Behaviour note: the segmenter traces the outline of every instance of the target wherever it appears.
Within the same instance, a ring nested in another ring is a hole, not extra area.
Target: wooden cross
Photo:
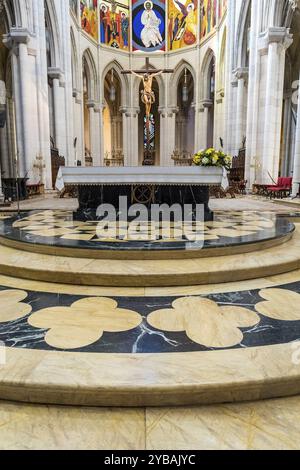
[[[151,75],[159,73],[163,73],[170,74],[174,72],[174,70],[170,69],[156,69],[151,66],[149,57],[147,57],[145,62],[145,66],[144,69],[138,70],[127,70],[120,72],[123,74],[129,74],[136,73],[134,74],[144,75],[146,74]]]
[[[147,139],[147,146],[146,150],[144,154],[144,165],[154,165],[154,159],[150,147],[150,114],[152,106],[155,102],[155,95],[152,88],[153,77],[163,74],[170,74],[174,72],[174,70],[168,69],[156,69],[151,67],[149,58],[147,56],[144,69],[138,70],[128,70],[120,72],[123,74],[133,74],[139,77],[143,82],[144,88],[141,93],[141,97],[142,101],[145,105],[146,111],[146,117]]]

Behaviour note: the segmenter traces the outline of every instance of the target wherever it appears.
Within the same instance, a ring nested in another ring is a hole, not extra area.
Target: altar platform
[[[203,256],[181,247],[178,260],[169,253],[164,258],[164,250],[140,250],[157,254],[155,259],[134,258],[135,249],[128,246],[122,260],[120,247],[104,251],[98,248],[91,252],[90,243],[97,245],[95,226],[89,222],[75,222],[71,212],[37,211],[22,214],[20,218],[5,215],[0,222],[0,338],[7,346],[6,366],[0,368],[0,399],[35,403],[90,406],[160,406],[210,404],[286,396],[300,393],[299,365],[292,363],[293,348],[299,346],[300,326],[300,227],[297,215],[246,212],[216,213],[214,222],[205,223]],[[63,242],[71,243],[69,255],[63,254]],[[51,249],[49,253],[38,252],[44,248]],[[159,240],[158,245],[171,242]]]
[[[162,221],[155,223],[146,220],[138,224],[134,222],[118,221],[107,229],[103,228],[101,222],[96,220],[78,221],[71,211],[48,210],[26,212],[8,217],[3,221],[0,227],[0,242],[7,246],[37,253],[67,256],[78,258],[143,260],[148,259],[152,260],[202,258],[247,253],[280,245],[287,241],[292,237],[295,225],[286,218],[270,212],[216,212],[214,221],[185,223],[181,221],[173,222]]]

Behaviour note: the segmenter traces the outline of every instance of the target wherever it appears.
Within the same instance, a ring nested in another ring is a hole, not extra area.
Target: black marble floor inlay
[[[119,223],[116,231],[110,228],[106,231],[101,228],[98,221],[81,222],[74,220],[72,212],[55,210],[50,210],[29,212],[0,221],[0,236],[20,242],[38,245],[46,245],[56,247],[107,250],[192,250],[204,248],[212,248],[231,247],[282,238],[294,230],[294,225],[285,218],[272,212],[215,212],[215,221],[198,224],[195,231],[195,226],[187,229],[179,223],[172,223],[171,228],[165,224],[161,224],[151,232],[151,223],[144,223],[139,227],[138,231],[132,232],[136,226]]]
[[[274,288],[217,294],[205,296],[159,297],[94,297],[26,291],[0,286],[0,340],[8,347],[42,350],[59,350],[95,353],[168,353],[221,350],[282,344],[300,340],[300,281]]]

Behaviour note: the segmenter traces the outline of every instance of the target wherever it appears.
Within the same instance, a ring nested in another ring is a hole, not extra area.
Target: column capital
[[[179,107],[176,105],[169,105],[167,109],[166,110],[168,114],[169,117],[173,117],[171,116],[178,114],[179,110]]]
[[[285,50],[289,48],[293,42],[293,36],[288,28],[284,27],[269,27],[265,32],[260,34],[259,38],[258,47],[259,50],[262,55],[268,52],[269,45],[275,43],[282,46]]]
[[[61,69],[56,67],[49,67],[48,70],[48,78],[52,80],[57,79],[57,80],[61,80],[63,77],[63,73]]]
[[[86,103],[88,109],[90,109],[95,108],[96,104],[97,103],[93,100],[88,100]]]
[[[249,74],[249,68],[247,67],[239,67],[234,70],[234,74],[237,80],[242,80],[240,79],[247,80],[248,80]]]
[[[235,71],[233,71],[231,81],[231,85],[234,89],[235,88],[238,86],[238,81],[237,77],[235,73]]]
[[[20,44],[24,44],[26,45],[30,42],[31,36],[29,30],[26,28],[12,27],[9,33],[4,35],[3,38],[3,43],[6,47],[10,49],[14,49],[16,47]]]
[[[218,90],[217,89],[216,96],[216,100],[217,104],[221,104],[222,103],[225,96],[225,90],[226,89],[222,88]]]
[[[168,114],[168,110],[164,107],[159,107],[158,109],[158,113],[163,117],[161,118],[166,118]]]
[[[206,108],[211,108],[213,105],[213,100],[211,99],[202,99],[201,101],[200,99],[200,103],[201,107]]]
[[[130,111],[128,107],[124,106],[120,106],[119,111],[122,115],[123,114],[128,115],[126,114],[130,113]]]

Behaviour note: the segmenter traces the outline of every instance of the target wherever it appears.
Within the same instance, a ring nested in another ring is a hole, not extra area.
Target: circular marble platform
[[[0,276],[0,340],[7,345],[1,357],[3,363],[0,368],[0,399],[42,403],[115,406],[137,406],[199,404],[251,400],[292,395],[300,392],[300,270],[289,274],[255,281],[198,287],[185,287],[169,289],[128,289],[69,286],[26,281]]]
[[[49,282],[91,286],[144,287],[162,287],[212,284],[249,279],[285,273],[300,268],[300,233],[298,223],[292,239],[283,245],[260,249],[250,253],[237,254],[224,256],[198,257],[183,259],[172,259],[142,260],[87,258],[69,257],[58,255],[41,254],[8,247],[0,245],[0,274],[19,277],[24,279],[41,280]]]
[[[36,211],[6,218],[0,222],[0,242],[6,246],[38,253],[84,258],[103,259],[128,259],[132,260],[145,259],[185,259],[246,253],[278,245],[290,239],[294,230],[294,225],[287,219],[270,212],[216,212],[214,222],[208,222],[187,228],[177,223],[162,223],[152,226],[147,222],[138,227],[129,223],[118,223],[116,229],[105,231],[97,221],[82,222],[74,220],[72,211]]]

